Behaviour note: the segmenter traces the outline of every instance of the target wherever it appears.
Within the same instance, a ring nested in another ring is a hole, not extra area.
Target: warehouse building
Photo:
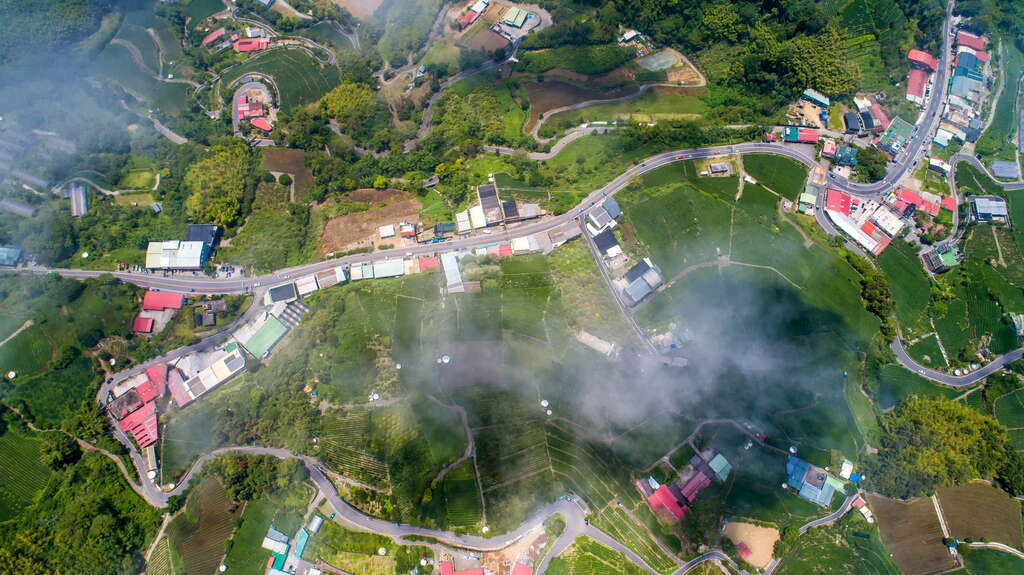
[[[1008,222],[1008,212],[1006,200],[996,196],[969,196],[973,217],[979,221],[995,221]]]
[[[145,267],[151,269],[182,270],[200,270],[208,259],[210,254],[210,248],[201,241],[183,241],[171,240],[160,242],[149,242],[145,260]]]

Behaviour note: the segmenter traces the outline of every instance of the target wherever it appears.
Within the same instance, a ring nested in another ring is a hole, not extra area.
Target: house
[[[270,43],[270,39],[265,37],[260,37],[256,38],[252,38],[240,39],[234,42],[233,46],[235,51],[241,53],[260,51],[268,48]]]
[[[486,225],[492,225],[499,223],[503,220],[503,214],[501,204],[497,191],[497,187],[493,184],[486,184],[477,187],[477,194],[480,207],[483,211],[484,216],[486,221]]]
[[[863,129],[861,122],[860,116],[855,112],[850,111],[845,113],[843,117],[844,124],[846,129],[846,133],[851,134],[859,133]]]
[[[207,46],[224,36],[226,30],[223,26],[211,32],[202,38],[200,46]]]
[[[823,145],[821,153],[821,157],[826,158],[833,158],[835,154],[837,147],[835,140],[830,139],[826,139],[823,143]]]
[[[938,60],[930,54],[921,50],[915,49],[910,49],[907,55],[908,60],[911,62],[911,65],[930,72],[937,70],[938,66]]]
[[[607,229],[593,237],[594,244],[602,255],[607,258],[612,258],[623,254],[621,247],[617,241],[611,229]]]
[[[9,213],[23,217],[30,218],[35,216],[35,209],[28,205],[18,201],[4,198],[6,199],[0,199],[0,210]]]
[[[787,478],[786,484],[796,490],[801,498],[824,507],[828,507],[836,490],[843,491],[842,484],[822,469],[792,455],[788,455],[786,466]]]
[[[964,30],[959,30],[955,36],[955,40],[958,46],[962,46],[970,48],[977,51],[986,49],[987,40]]]
[[[810,143],[814,144],[818,142],[819,133],[817,129],[793,126],[788,126],[783,128],[783,138],[785,142],[792,143]]]
[[[379,261],[373,263],[373,277],[377,279],[395,277],[401,276],[405,274],[405,267],[403,259]]]
[[[1000,197],[994,196],[970,196],[968,199],[971,205],[972,213],[975,219],[979,221],[1000,221],[1004,222],[1008,221],[1008,213],[1006,200]]]
[[[463,30],[474,23],[479,17],[480,13],[471,9],[464,12],[458,20],[458,25],[460,30]]]
[[[221,226],[209,224],[191,224],[187,226],[186,241],[199,241],[211,249],[217,244],[222,230]]]
[[[88,196],[86,187],[82,183],[75,182],[70,185],[70,191],[71,215],[74,217],[80,217],[88,212]]]
[[[857,166],[857,149],[851,146],[843,145],[838,147],[834,155],[834,163],[839,166]]]
[[[688,509],[687,502],[678,487],[674,484],[665,484],[657,488],[647,499],[648,504],[653,512],[669,522],[675,522],[681,520],[685,515]]]
[[[16,265],[21,255],[21,249],[14,246],[0,246],[0,267],[12,267]]]
[[[633,305],[636,305],[656,289],[663,281],[663,277],[660,270],[652,264],[649,258],[644,258],[627,271],[624,277],[626,284],[624,291]]]
[[[143,300],[142,309],[149,311],[162,311],[168,309],[181,309],[185,300],[185,294],[166,292],[159,292],[150,290],[144,295]]]
[[[262,548],[266,549],[278,554],[287,555],[289,549],[288,536],[281,532],[271,525],[268,529],[264,538],[261,544]]]
[[[154,318],[137,316],[133,321],[132,331],[138,333],[151,333],[155,322]]]
[[[874,116],[876,128],[880,130],[884,130],[888,128],[890,121],[878,103],[873,103],[870,108],[873,118]]]
[[[816,90],[808,88],[801,94],[801,98],[821,107],[826,108],[830,107],[830,101],[829,97]]]
[[[825,208],[826,210],[839,212],[848,215],[850,214],[852,198],[847,194],[838,190],[832,189],[826,189],[826,203]]]
[[[159,439],[156,408],[154,402],[148,402],[130,413],[118,422],[120,427],[125,433],[130,433],[136,441],[140,448],[145,448],[155,443]]]
[[[264,304],[268,306],[280,302],[288,303],[297,299],[298,297],[297,289],[294,283],[289,282],[285,284],[280,285],[270,288],[264,297]]]
[[[245,97],[241,97],[236,102],[236,113],[239,119],[243,119],[260,117],[264,115],[264,111],[263,104],[258,101],[248,101]]]
[[[866,111],[860,113],[861,123],[864,130],[870,132],[874,132],[876,128],[874,120],[870,112]]]
[[[883,151],[894,157],[902,151],[913,135],[915,127],[901,118],[896,116],[890,123],[886,131],[879,140],[876,146]]]
[[[244,356],[240,347],[235,343],[230,343],[224,347],[223,352],[214,362],[188,379],[184,379],[179,370],[174,369],[169,372],[167,379],[167,385],[172,397],[179,406],[183,407],[195,399],[241,372],[246,365]]]
[[[1002,179],[1018,179],[1020,175],[1019,166],[1016,161],[1004,161],[996,160],[991,163],[991,172],[994,177]]]
[[[908,75],[906,94],[906,99],[919,105],[924,105],[925,86],[927,82],[928,76],[927,72],[919,68],[912,68]]]
[[[149,242],[145,260],[145,267],[150,269],[187,270],[200,270],[210,256],[210,248],[200,241],[183,241],[171,240],[160,242]]]
[[[728,477],[731,472],[731,464],[721,453],[717,453],[708,463],[708,465],[714,472],[717,478],[720,482],[724,482]]]
[[[254,127],[264,132],[271,132],[273,128],[272,124],[265,118],[256,118],[251,120],[250,124]]]

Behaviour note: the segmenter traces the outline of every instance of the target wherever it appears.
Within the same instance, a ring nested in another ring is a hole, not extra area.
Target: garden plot
[[[176,517],[168,527],[168,534],[177,551],[178,556],[183,558],[186,573],[215,573],[224,553],[224,544],[230,536],[242,509],[230,511],[227,495],[220,483],[215,478],[205,478],[189,496],[184,513]]]
[[[1024,544],[1024,534],[1022,534],[1021,509],[1020,503],[1005,492],[984,481],[973,481],[962,485],[938,488],[937,494],[950,535],[961,540],[967,539],[996,541],[1018,549]]]
[[[933,504],[930,498],[924,497],[905,502],[868,494],[867,499],[870,507],[877,518],[882,540],[887,550],[906,575],[926,575],[953,568],[956,564],[942,541],[943,536],[940,524]]]
[[[39,491],[44,488],[51,475],[50,469],[40,461],[40,441],[37,437],[26,435],[13,429],[8,425],[7,430],[0,435],[0,521],[5,521],[16,516],[21,509],[32,502]]]

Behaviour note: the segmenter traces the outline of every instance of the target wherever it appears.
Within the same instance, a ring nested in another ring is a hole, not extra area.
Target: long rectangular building
[[[160,242],[149,242],[144,266],[150,269],[187,270],[199,270],[206,262],[210,253],[209,247],[203,241],[184,241],[173,240]]]

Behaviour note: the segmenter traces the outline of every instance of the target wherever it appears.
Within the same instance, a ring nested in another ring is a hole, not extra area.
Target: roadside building
[[[477,187],[477,193],[479,204],[483,212],[485,220],[485,225],[494,225],[503,221],[503,213],[501,203],[497,191],[497,187],[493,184],[486,184]]]
[[[997,196],[971,196],[967,199],[970,201],[972,213],[975,219],[979,221],[995,221],[1008,222],[1008,212],[1006,200]]]
[[[149,402],[143,404],[119,421],[120,428],[126,433],[130,433],[140,448],[145,448],[156,443],[159,438],[156,407],[154,403]]]
[[[18,262],[21,255],[21,249],[14,246],[8,246],[0,246],[0,267],[14,267]]]
[[[71,215],[74,217],[80,217],[86,214],[88,210],[88,196],[86,186],[77,182],[70,183],[70,193]]]
[[[253,38],[240,39],[234,42],[233,46],[235,51],[241,53],[260,51],[268,48],[270,44],[270,39],[265,37],[259,37]]]
[[[185,294],[166,292],[160,292],[151,290],[146,292],[143,298],[142,309],[149,311],[162,311],[168,309],[172,309],[176,310],[181,309],[185,301]]]
[[[264,538],[261,544],[262,548],[269,550],[276,554],[287,555],[289,549],[288,536],[271,525],[268,529]]]
[[[1006,161],[996,160],[991,163],[991,172],[994,177],[1002,179],[1018,179],[1020,175],[1019,166],[1016,161]]]
[[[274,315],[268,314],[237,330],[233,336],[254,358],[261,359],[269,355],[270,350],[288,332],[288,327]]]
[[[160,242],[149,242],[145,260],[145,267],[151,269],[182,270],[200,270],[210,256],[210,248],[200,241],[185,241],[171,240]]]
[[[843,119],[846,133],[851,134],[856,134],[862,131],[863,127],[861,123],[860,115],[855,112],[850,111],[843,114]]]
[[[652,293],[663,281],[663,277],[660,270],[653,264],[649,258],[644,258],[627,271],[624,277],[626,284],[624,291],[629,301],[634,305],[638,304],[646,297]]]
[[[930,169],[944,176],[949,174],[951,167],[948,163],[939,158],[933,156],[929,158],[929,169]]]
[[[525,22],[528,16],[528,12],[525,10],[517,6],[511,6],[505,13],[503,17],[502,22],[510,26],[517,28],[521,28]]]
[[[621,210],[617,201],[612,198],[608,198],[601,204],[592,208],[588,214],[588,220],[587,225],[592,234],[596,234],[608,228],[616,226],[616,220],[621,214]]]
[[[471,9],[463,13],[458,20],[458,25],[460,30],[464,30],[471,25],[476,22],[480,15],[480,13]]]
[[[322,271],[317,273],[316,276],[317,283],[321,289],[329,287],[346,281],[346,276],[344,268],[340,266],[334,268]]]
[[[378,279],[402,276],[405,274],[405,265],[402,259],[388,260],[373,262],[373,276]]]
[[[607,258],[612,258],[620,255],[623,253],[621,248],[611,229],[607,229],[593,237],[594,244],[602,255]]]
[[[909,72],[907,82],[906,99],[918,105],[923,105],[925,97],[925,88],[928,78],[928,73],[920,68],[912,68]]]
[[[270,288],[264,297],[264,305],[271,305],[280,302],[288,303],[298,298],[298,293],[294,283],[289,282],[281,285]]]
[[[837,148],[834,157],[834,163],[839,166],[857,166],[857,149],[852,146],[846,145],[842,145]]]
[[[708,465],[714,472],[717,478],[721,482],[725,482],[731,472],[732,468],[731,464],[721,453],[717,453],[708,463]]]
[[[255,118],[263,116],[265,112],[262,102],[256,101],[250,101],[244,97],[240,97],[236,102],[236,113],[239,119],[244,119]]]
[[[837,147],[835,140],[831,139],[826,139],[823,143],[821,154],[821,157],[830,159],[834,157]]]
[[[869,111],[865,111],[860,113],[861,124],[864,130],[873,134],[876,130],[876,126],[873,117]]]
[[[177,369],[171,370],[168,375],[167,384],[173,398],[178,405],[182,407],[241,372],[245,365],[245,359],[240,347],[233,342],[224,347],[223,352],[214,362],[207,367],[199,371],[192,377],[185,379]]]
[[[880,207],[871,215],[871,220],[890,237],[896,237],[906,224],[900,214],[896,214],[886,207]]]
[[[461,293],[465,291],[461,274],[458,262],[458,255],[453,252],[445,252],[440,258],[442,268],[445,275],[447,293]]]
[[[904,120],[900,117],[896,117],[890,122],[889,126],[876,145],[880,149],[884,151],[893,157],[899,154],[906,146],[912,137],[914,132],[914,126]]]
[[[729,163],[725,162],[713,162],[708,164],[709,172],[713,175],[728,175],[731,171],[731,167]]]
[[[805,143],[816,144],[819,137],[819,133],[817,129],[794,126],[787,126],[783,128],[783,138],[786,143]]]
[[[186,241],[192,242],[196,241],[201,242],[211,250],[215,247],[220,237],[222,229],[220,226],[209,224],[190,224],[187,229],[186,236]]]
[[[522,563],[516,562],[510,574],[511,575],[533,575],[533,568]]]
[[[304,297],[320,289],[317,279],[315,275],[310,275],[298,279],[295,283],[296,290],[299,297]]]
[[[445,561],[438,564],[440,575],[485,575],[485,572],[483,568],[478,568],[463,570],[455,570],[453,562],[449,561]]]
[[[916,49],[910,49],[907,55],[908,60],[911,62],[911,65],[920,69],[930,72],[934,72],[938,67],[938,62],[937,58],[926,52]]]
[[[886,130],[891,122],[878,103],[873,103],[871,106],[871,113],[875,120],[875,125],[878,130]]]
[[[922,259],[927,269],[932,273],[943,273],[949,270],[950,268],[936,249],[933,249],[922,255]]]
[[[818,91],[810,88],[808,88],[801,94],[801,98],[823,108],[827,108],[830,107],[830,101],[829,97]]]
[[[986,39],[964,30],[959,30],[955,37],[956,45],[967,47],[977,51],[980,50],[985,50],[987,43]]]

